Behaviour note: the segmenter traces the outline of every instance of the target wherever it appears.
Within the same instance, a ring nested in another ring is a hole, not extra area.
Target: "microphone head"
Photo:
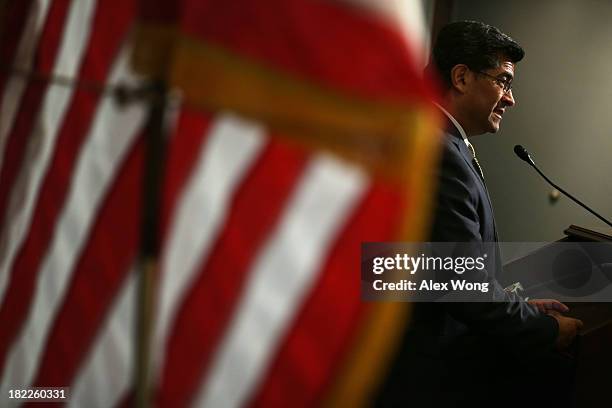
[[[514,151],[517,156],[529,164],[533,166],[535,165],[534,161],[531,158],[527,150],[521,145],[517,145],[514,147]]]

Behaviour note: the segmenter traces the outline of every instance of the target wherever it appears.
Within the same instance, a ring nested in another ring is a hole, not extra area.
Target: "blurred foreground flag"
[[[69,405],[93,407],[129,406],[133,403],[137,309],[136,280],[142,210],[153,204],[142,199],[141,185],[145,169],[145,131],[148,107],[146,100],[122,104],[107,90],[119,84],[136,87],[149,78],[159,78],[181,95],[178,111],[168,117],[163,179],[159,195],[160,253],[151,347],[151,400],[153,406],[305,406],[342,403],[353,406],[367,403],[384,371],[409,312],[405,304],[365,304],[360,299],[360,245],[361,241],[422,240],[426,230],[438,144],[431,89],[419,76],[419,40],[407,38],[399,20],[388,19],[388,2],[303,0],[167,1],[104,0],[34,0],[5,3],[1,17],[0,55],[13,69],[0,72],[0,382],[2,405],[9,404],[7,389],[50,386],[69,386]]]

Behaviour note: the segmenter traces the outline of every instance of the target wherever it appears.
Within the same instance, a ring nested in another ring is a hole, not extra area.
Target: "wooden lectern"
[[[612,302],[606,303],[577,303],[568,305],[571,309],[569,315],[580,319],[586,324],[577,339],[576,356],[577,367],[576,380],[576,391],[574,403],[575,407],[599,407],[610,399],[609,388],[612,384]],[[565,232],[566,236],[564,240],[574,242],[612,242],[612,236],[603,234],[572,225]]]
[[[574,407],[595,407],[606,406],[605,401],[610,401],[610,388],[612,384],[612,302],[600,301],[598,302],[566,302],[570,310],[567,315],[583,320],[584,326],[572,349],[572,355],[576,362],[577,369],[576,374]],[[529,273],[540,265],[550,265],[549,258],[553,255],[555,243],[535,251],[527,256],[511,262],[504,266],[503,278],[502,283],[521,282],[522,287],[542,286],[540,282],[536,282],[537,278]],[[563,232],[567,235],[558,242],[581,243],[596,242],[601,243],[594,256],[600,258],[601,262],[609,262],[612,258],[612,236],[593,231],[580,227],[572,225]],[[608,250],[606,243],[611,243]]]

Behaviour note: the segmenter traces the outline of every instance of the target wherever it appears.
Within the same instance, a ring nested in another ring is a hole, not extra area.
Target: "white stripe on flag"
[[[126,393],[132,384],[134,365],[134,340],[136,323],[137,281],[136,269],[132,269],[126,278],[118,295],[109,311],[109,315],[80,371],[76,374],[76,379],[69,391],[69,407],[114,407],[119,403],[119,399]]]
[[[254,264],[235,316],[227,333],[215,357],[195,405],[201,407],[237,407],[245,404],[265,372],[270,361],[292,320],[319,274],[320,269],[339,231],[345,224],[354,206],[362,197],[368,181],[358,169],[341,164],[328,156],[318,156],[310,164],[297,189],[284,212],[281,224],[268,241]]]
[[[116,172],[137,136],[145,118],[145,108],[139,103],[120,108],[112,97],[103,97],[101,101],[97,114],[76,166],[71,187],[57,225],[52,243],[41,267],[38,278],[30,314],[19,339],[9,356],[2,383],[7,387],[28,387],[37,369],[48,333],[69,284],[72,270],[81,250],[86,243],[90,227],[95,220],[99,205],[114,181]],[[111,77],[111,83],[137,83],[137,79],[131,75],[128,67],[130,50],[125,48],[120,55]]]
[[[38,45],[40,36],[47,14],[49,8],[50,0],[40,0],[32,2],[29,13],[17,50],[12,68],[27,72],[32,68],[34,58],[34,53]],[[12,126],[24,91],[26,86],[29,81],[22,76],[9,73],[0,107],[0,168],[4,155],[4,151],[9,131]]]
[[[171,322],[187,288],[197,272],[198,268],[207,257],[226,219],[231,200],[243,179],[259,155],[267,140],[261,127],[232,115],[222,115],[216,119],[210,130],[207,141],[203,144],[197,166],[186,185],[174,216],[166,252],[163,256],[160,283],[159,304],[157,314],[153,353],[155,365],[155,375],[159,375],[163,366],[163,358]]]
[[[74,91],[72,87],[56,86],[49,86],[33,129],[29,139],[23,167],[13,187],[5,219],[10,221],[3,227],[0,246],[0,304],[4,296],[13,261],[27,234],[43,178],[50,163],[59,129],[62,123]],[[75,76],[80,65],[90,35],[91,21],[96,6],[91,0],[73,2],[69,11],[59,53],[54,68],[54,74],[67,76],[71,78]]]

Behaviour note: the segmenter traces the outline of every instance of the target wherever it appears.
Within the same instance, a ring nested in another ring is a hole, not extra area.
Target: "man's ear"
[[[468,66],[464,64],[456,64],[451,70],[450,74],[451,84],[452,88],[456,89],[459,93],[465,93],[467,90],[467,86],[471,78]]]

